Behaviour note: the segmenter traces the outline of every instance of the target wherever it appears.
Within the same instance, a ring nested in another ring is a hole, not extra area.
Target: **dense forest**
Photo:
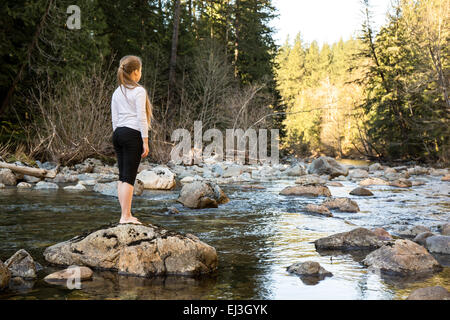
[[[89,157],[114,158],[110,106],[111,95],[116,86],[115,75],[120,57],[129,54],[139,55],[143,59],[142,83],[148,90],[154,113],[149,139],[151,161],[167,161],[172,147],[171,134],[175,128],[193,129],[194,120],[202,120],[204,128],[280,128],[282,155],[308,156],[322,154],[338,157],[362,157],[389,160],[449,161],[449,103],[448,90],[449,68],[449,0],[433,0],[427,1],[401,0],[395,3],[388,18],[388,23],[376,31],[373,26],[370,3],[366,0],[361,3],[362,16],[359,37],[331,44],[304,43],[300,32],[291,44],[288,38],[280,48],[275,43],[271,22],[278,14],[271,0],[120,0],[116,1],[82,0],[75,3],[81,9],[81,29],[67,28],[68,8],[73,1],[39,0],[34,1],[4,0],[1,6],[1,53],[0,157],[7,161],[21,160],[30,164],[35,160],[51,160],[66,164],[74,163]]]

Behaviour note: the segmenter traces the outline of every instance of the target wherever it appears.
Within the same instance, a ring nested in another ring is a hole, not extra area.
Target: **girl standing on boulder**
[[[118,196],[121,208],[121,218],[119,223],[134,223],[141,224],[141,222],[131,214],[131,206],[136,176],[141,159],[146,157],[149,151],[148,140],[148,131],[151,127],[152,109],[146,90],[138,83],[141,77],[142,67],[142,62],[140,58],[136,56],[125,56],[120,61],[120,65],[117,72],[118,88],[113,92],[112,99],[111,108],[113,132],[113,145],[116,153],[119,171],[118,192]]]

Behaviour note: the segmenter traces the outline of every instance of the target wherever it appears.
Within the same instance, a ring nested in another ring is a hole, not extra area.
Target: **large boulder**
[[[144,188],[147,189],[171,190],[176,187],[175,175],[169,168],[162,166],[158,166],[150,170],[143,170],[137,175],[137,179],[141,180],[144,184]]]
[[[324,196],[331,196],[331,193],[327,186],[290,186],[285,188],[279,193],[280,195],[299,196],[313,197]]]
[[[341,212],[359,212],[359,208],[358,204],[354,201],[348,198],[341,197],[333,198],[329,198],[325,199],[321,204],[329,209],[335,209]]]
[[[45,249],[44,256],[49,263],[60,265],[75,265],[116,271],[122,274],[146,277],[156,275],[194,275],[208,273],[216,270],[218,263],[216,249],[201,241],[195,236],[190,234],[184,235],[152,225],[118,224],[95,231],[86,235],[78,236],[64,242],[59,243]]]
[[[21,248],[20,250],[13,254],[9,259],[5,261],[5,265],[11,272],[11,277],[19,277],[27,279],[33,279],[37,278],[37,269],[35,261],[27,251]]]
[[[425,246],[429,251],[433,253],[446,254],[450,254],[450,236],[438,235],[432,235],[434,236],[427,237],[425,241]]]
[[[434,286],[432,287],[420,288],[415,290],[411,292],[407,299],[408,300],[450,300],[450,292],[446,291],[448,290],[441,286]]]
[[[374,270],[391,275],[408,276],[430,273],[442,270],[441,266],[435,258],[423,247],[409,240],[401,239],[402,240],[397,240],[392,244],[385,245],[366,256],[362,263]]]
[[[2,261],[0,259],[0,291],[8,287],[9,282],[11,277],[11,273],[8,268],[4,265]]]
[[[348,176],[348,168],[340,164],[334,159],[326,156],[322,156],[312,161],[308,168],[307,172],[320,175],[330,175],[330,178],[336,177],[341,175]]]
[[[217,208],[219,204],[224,204],[230,201],[229,199],[219,186],[211,182],[207,181],[194,181],[194,182],[186,184],[181,188],[180,194],[177,201],[181,203],[185,206],[191,208]]]
[[[314,242],[316,249],[323,250],[367,250],[379,248],[383,245],[383,241],[379,240],[376,234],[369,230],[364,228],[357,228],[348,232],[344,232],[335,234],[327,237],[321,238],[315,241]]]

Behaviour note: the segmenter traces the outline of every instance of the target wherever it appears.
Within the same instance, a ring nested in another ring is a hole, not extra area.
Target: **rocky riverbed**
[[[329,299],[389,299],[406,298],[413,289],[437,286],[449,290],[448,224],[450,215],[449,194],[449,170],[411,165],[387,166],[376,163],[347,163],[322,156],[312,162],[299,161],[271,166],[241,165],[208,159],[203,165],[188,166],[141,163],[135,186],[133,211],[143,222],[156,223],[176,232],[186,233],[217,250],[218,268],[212,275],[192,278],[170,275],[167,282],[159,282],[159,277],[136,278],[98,269],[92,264],[93,274],[80,290],[71,291],[61,285],[49,284],[43,278],[64,268],[52,266],[44,256],[47,248],[109,223],[117,223],[120,208],[116,196],[117,166],[109,166],[96,159],[89,159],[72,167],[60,167],[53,163],[38,164],[44,169],[57,171],[55,178],[39,178],[15,173],[9,169],[0,169],[0,203],[3,209],[0,217],[5,223],[0,226],[0,259],[3,263],[3,274],[8,273],[5,262],[20,249],[25,249],[38,265],[35,278],[27,279],[11,274],[2,278],[5,284],[0,298],[36,297],[41,298],[95,298],[99,297],[122,298],[206,298]],[[402,250],[418,253],[427,264],[429,269],[417,272],[418,261],[402,261],[402,267],[396,257]],[[297,266],[293,270],[325,270],[331,275],[313,280],[287,271],[288,266]],[[319,240],[354,230],[364,229],[329,241]],[[317,243],[346,244],[335,248],[317,247]],[[78,259],[77,264],[87,264]]]

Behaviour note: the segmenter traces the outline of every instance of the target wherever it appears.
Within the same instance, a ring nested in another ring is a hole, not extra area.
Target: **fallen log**
[[[55,178],[57,173],[57,170],[59,166],[54,169],[50,170],[20,166],[4,162],[0,162],[0,168],[7,168],[15,172],[41,178]]]

